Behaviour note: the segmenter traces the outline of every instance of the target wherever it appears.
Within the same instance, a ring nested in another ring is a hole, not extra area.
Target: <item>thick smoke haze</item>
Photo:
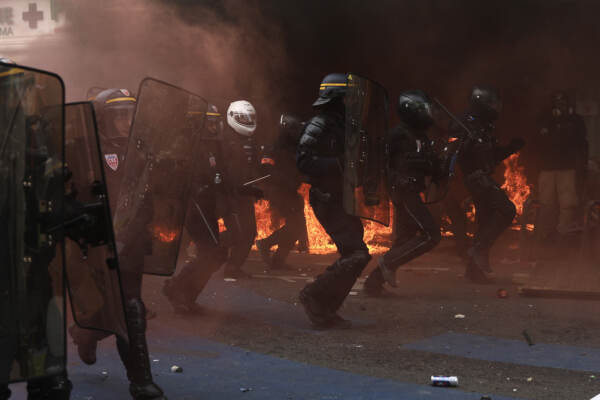
[[[80,100],[89,86],[110,86],[135,88],[144,76],[153,76],[190,89],[222,108],[232,100],[244,98],[256,104],[262,131],[272,131],[280,111],[292,111],[308,117],[322,77],[331,71],[354,72],[373,78],[386,86],[393,102],[399,90],[421,88],[435,95],[457,112],[465,109],[468,90],[473,84],[483,83],[499,87],[505,100],[505,109],[499,125],[499,134],[507,139],[513,136],[529,136],[534,133],[536,116],[547,103],[549,94],[558,89],[570,89],[579,96],[597,96],[600,88],[600,59],[596,47],[600,39],[597,17],[600,13],[600,3],[587,0],[521,0],[517,1],[443,0],[312,1],[238,0],[60,0],[68,22],[60,40],[49,43],[39,42],[17,61],[58,72],[65,78],[69,100]]]
[[[68,101],[83,100],[88,88],[93,86],[127,88],[136,92],[140,81],[148,75],[185,88],[199,94],[220,107],[226,107],[230,101],[244,98],[261,105],[261,110],[270,110],[271,84],[267,77],[285,69],[284,49],[280,41],[271,39],[280,36],[276,28],[264,21],[252,5],[237,6],[229,17],[218,15],[217,11],[200,5],[180,9],[169,2],[145,0],[62,0],[61,4],[66,20],[64,30],[58,38],[37,42],[24,54],[19,56],[19,63],[35,66],[59,73],[65,81]],[[262,26],[260,32],[254,26]]]

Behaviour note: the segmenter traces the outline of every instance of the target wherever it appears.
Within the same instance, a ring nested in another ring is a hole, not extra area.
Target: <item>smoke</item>
[[[475,84],[488,84],[500,88],[506,108],[499,123],[501,137],[534,135],[536,115],[546,103],[551,92],[557,89],[586,88],[600,93],[600,57],[595,49],[600,37],[596,20],[600,4],[583,0],[524,0],[516,2],[483,2],[479,0],[380,0],[372,2],[357,0],[340,1],[222,0],[62,0],[68,23],[59,40],[37,42],[25,55],[18,57],[19,62],[58,72],[66,80],[68,100],[80,100],[89,86],[126,87],[134,91],[142,77],[153,76],[196,92],[223,109],[232,100],[247,99],[254,103],[258,110],[259,130],[274,128],[280,111],[292,111],[308,117],[321,77],[330,72],[354,72],[373,78],[386,86],[393,102],[401,90],[420,88],[438,97],[457,113],[466,107],[467,92]]]
[[[66,19],[66,24],[62,33],[53,38],[36,42],[19,59],[19,63],[57,72],[65,81],[68,101],[84,100],[87,89],[93,86],[127,88],[136,93],[140,81],[148,75],[187,89],[204,97],[223,111],[231,101],[245,99],[254,103],[258,110],[258,116],[266,121],[275,118],[268,114],[277,100],[271,79],[285,69],[285,52],[277,28],[263,20],[253,2],[228,2],[227,14],[219,13],[219,9],[208,7],[206,2],[179,8],[173,1],[163,2],[148,0],[62,0],[62,5]]]

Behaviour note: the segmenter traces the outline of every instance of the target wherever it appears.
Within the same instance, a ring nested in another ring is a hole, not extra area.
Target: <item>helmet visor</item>
[[[256,117],[255,113],[235,113],[233,117],[235,121],[241,125],[252,127],[256,125]]]
[[[127,138],[129,135],[135,109],[135,105],[126,105],[128,106],[110,107],[106,109],[107,114],[106,117],[112,126],[108,133],[109,138]]]

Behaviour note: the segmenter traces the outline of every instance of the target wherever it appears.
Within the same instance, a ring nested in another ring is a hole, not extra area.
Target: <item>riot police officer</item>
[[[129,329],[129,338],[116,337],[118,352],[125,367],[130,384],[130,392],[134,399],[145,399],[161,400],[166,399],[161,389],[153,382],[146,339],[146,309],[141,297],[141,291],[144,257],[152,252],[150,239],[143,235],[151,235],[146,228],[153,219],[151,198],[146,198],[135,222],[136,228],[130,228],[137,233],[124,242],[123,248],[119,250],[119,260],[121,265],[123,290],[125,296],[127,325]],[[108,89],[99,93],[93,100],[94,107],[96,111],[100,139],[105,164],[104,168],[112,213],[116,210],[119,191],[124,174],[124,165],[128,142],[130,128],[136,105],[136,99],[128,89]],[[98,332],[93,332],[73,326],[69,331],[78,347],[80,358],[87,364],[95,364],[97,342],[109,335]]]
[[[304,214],[304,201],[298,190],[303,181],[302,177],[295,164],[295,153],[297,145],[305,124],[298,118],[290,114],[281,114],[279,128],[279,134],[270,151],[263,155],[262,162],[266,172],[271,175],[265,197],[269,202],[270,210],[280,217],[285,218],[285,224],[267,237],[256,241],[256,245],[263,260],[271,269],[284,268],[286,258],[297,242],[306,244],[306,222]],[[277,246],[277,250],[272,254],[271,250],[272,246]]]
[[[205,127],[199,127],[194,134],[200,136],[195,146],[197,163],[193,180],[193,192],[186,216],[185,226],[196,247],[199,257],[189,261],[178,275],[165,281],[163,288],[163,293],[168,298],[176,313],[181,314],[197,313],[201,310],[195,301],[213,274],[227,260],[227,248],[222,245],[219,239],[219,232],[217,212],[217,193],[227,196],[223,173],[224,163],[222,151],[222,145],[223,119],[216,106],[210,105],[206,114]]]
[[[296,159],[298,169],[307,176],[311,187],[309,195],[310,203],[318,220],[336,245],[341,257],[301,291],[299,298],[309,319],[316,328],[321,329],[350,327],[351,323],[339,316],[337,312],[371,257],[363,240],[364,229],[360,218],[346,213],[343,206],[343,166],[345,131],[345,112],[344,97],[348,88],[348,78],[346,74],[334,73],[326,76],[320,86],[319,96],[313,104],[316,114],[306,125],[297,148]]]
[[[76,217],[65,210],[64,181],[66,174],[63,161],[64,129],[63,111],[64,107],[64,87],[60,78],[54,74],[13,65],[12,60],[0,59],[0,120],[2,149],[0,153],[0,256],[2,260],[0,267],[0,400],[8,399],[11,395],[8,385],[13,378],[27,381],[28,400],[69,400],[72,385],[67,376],[64,340],[64,316],[62,312],[66,295],[63,284],[62,239],[66,233],[64,228],[66,217]]]
[[[427,176],[436,178],[439,174],[440,161],[433,150],[427,131],[434,121],[431,101],[425,93],[419,90],[413,90],[400,93],[397,111],[401,120],[400,124],[390,131],[388,142],[389,148],[389,189],[395,209],[396,238],[393,247],[382,257],[378,261],[378,268],[371,273],[365,283],[365,290],[367,294],[376,296],[380,294],[384,281],[396,288],[396,268],[433,249],[441,241],[440,226],[421,199],[420,193],[425,190],[425,180]]]
[[[219,202],[227,208],[222,214],[226,229],[222,234],[224,244],[230,248],[230,253],[225,266],[224,274],[226,278],[240,278],[249,276],[241,269],[249,254],[257,234],[254,204],[253,198],[238,192],[243,184],[255,180],[260,172],[260,163],[254,135],[257,127],[256,110],[250,102],[243,100],[231,102],[227,111],[227,126],[223,134],[225,156],[227,159],[226,172],[228,183],[234,190],[227,198],[220,198]],[[263,196],[257,189],[256,193],[259,198]]]
[[[504,230],[511,224],[516,212],[515,206],[491,176],[496,166],[509,156],[518,151],[526,144],[522,138],[513,138],[508,146],[500,146],[493,132],[495,128],[494,123],[498,117],[502,107],[502,103],[500,97],[495,89],[483,86],[475,86],[472,90],[469,100],[471,108],[463,115],[462,122],[470,133],[464,133],[462,128],[456,125],[451,128],[462,141],[458,157],[458,163],[463,175],[465,184],[475,204],[477,228],[473,244],[468,251],[468,263],[465,276],[470,281],[484,283],[490,281],[485,274],[492,271],[489,261],[489,253],[492,246]]]

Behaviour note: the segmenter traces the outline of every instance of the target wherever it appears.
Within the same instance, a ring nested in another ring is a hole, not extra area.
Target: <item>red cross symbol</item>
[[[42,21],[44,19],[44,15],[43,11],[37,11],[37,3],[29,3],[29,11],[23,12],[22,16],[24,21],[28,22],[31,29],[37,29],[38,21]]]

